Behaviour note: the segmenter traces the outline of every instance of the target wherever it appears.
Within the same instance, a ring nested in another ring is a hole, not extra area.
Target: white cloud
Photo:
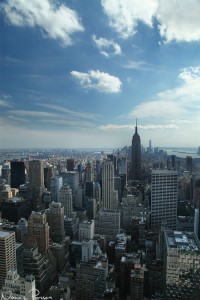
[[[89,73],[84,73],[76,71],[72,71],[71,74],[75,79],[79,81],[80,85],[87,89],[94,89],[100,92],[115,93],[116,93],[120,92],[122,83],[121,82],[117,77],[107,74],[109,73],[100,72],[99,70],[93,71],[95,70],[91,70],[87,72]]]
[[[12,105],[6,101],[5,100],[1,100],[0,98],[0,106],[8,107],[12,107]]]
[[[185,1],[181,0],[173,0],[169,1],[163,0],[103,0],[101,1],[103,9],[109,20],[109,25],[123,38],[128,38],[136,33],[138,22],[142,22],[151,28],[153,25],[153,17],[159,22],[158,29],[162,38],[163,38],[165,42],[170,42],[175,41],[179,42],[183,41],[187,42],[196,41],[200,41],[200,1],[196,0],[189,0]]]
[[[12,114],[15,115],[19,116],[34,117],[40,118],[41,117],[60,117],[60,115],[58,114],[46,112],[40,111],[35,111],[19,110],[11,110],[10,112],[11,116]]]
[[[49,37],[53,39],[57,39],[61,41],[64,46],[72,45],[72,35],[79,31],[83,31],[84,29],[78,16],[76,12],[72,10],[65,5],[61,4],[57,1],[43,0],[30,0],[26,1],[22,0],[10,0],[1,4],[1,8],[5,14],[9,23],[15,26],[24,26],[33,27],[38,26],[42,31],[44,35]]]
[[[126,130],[128,129],[133,130],[134,128],[134,126],[132,125],[126,125],[110,124],[106,124],[108,125],[103,125],[98,127],[98,129],[103,130],[112,130],[110,131],[115,130]]]
[[[108,17],[110,26],[116,30],[122,38],[127,38],[135,34],[137,26],[138,21],[141,21],[147,25],[152,27],[152,19],[157,9],[157,0],[125,0],[127,1],[121,0],[102,0],[101,2],[105,13]]]
[[[172,0],[168,1],[164,0],[159,0],[159,5],[158,10],[156,16],[157,19],[160,24],[159,26],[160,34],[167,42],[176,41],[180,42],[181,41],[189,42],[194,41],[200,41],[200,17],[199,19],[200,11],[200,2],[197,0],[189,0],[185,1],[181,0]]]
[[[144,69],[144,65],[147,64],[143,61],[128,61],[127,63],[123,65],[124,68],[129,69],[135,69],[137,70]]]
[[[109,40],[105,38],[99,37],[101,38],[97,38],[94,34],[92,37],[92,38],[94,42],[99,50],[101,54],[107,57],[108,57],[113,54],[116,55],[120,55],[122,53],[120,45],[112,40]]]
[[[135,127],[135,125],[131,125],[123,124],[125,125],[113,124],[106,124],[108,125],[103,125],[98,127],[98,129],[108,131],[119,130],[117,131],[127,130],[131,130],[133,131]],[[141,129],[148,130],[166,129],[177,129],[180,127],[175,124],[149,124],[147,125],[138,125],[137,127]]]
[[[167,120],[175,120],[173,121],[176,125],[180,124],[180,120],[184,120],[184,124],[190,122],[193,120],[199,121],[200,117],[200,66],[194,67],[185,68],[180,70],[179,78],[181,81],[178,87],[161,92],[155,97],[156,99],[148,102],[144,102],[136,106],[133,111],[132,110],[128,117],[137,117],[140,119],[147,119],[154,118],[154,120],[163,120],[164,122]]]

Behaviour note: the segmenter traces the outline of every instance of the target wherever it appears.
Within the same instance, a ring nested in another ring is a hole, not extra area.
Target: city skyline
[[[200,28],[200,2],[193,0],[186,1],[175,0],[169,3],[163,0],[146,1],[122,0],[81,1],[75,0],[50,1],[30,0],[25,2],[21,0],[6,0],[0,3],[1,22],[0,31],[1,36],[0,57],[1,65],[0,102],[0,148],[56,147],[73,148],[116,148],[130,145],[135,126],[135,120],[138,119],[138,131],[141,138],[141,144],[147,148],[150,138],[155,146],[199,147],[198,136],[200,128]]]

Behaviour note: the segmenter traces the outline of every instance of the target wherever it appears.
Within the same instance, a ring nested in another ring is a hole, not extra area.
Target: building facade
[[[16,258],[16,253],[15,236],[15,232],[11,232],[0,230],[0,288],[4,285],[7,274],[10,269],[16,269],[17,265]]]
[[[176,228],[177,218],[177,213],[178,191],[178,175],[176,170],[170,170],[164,169],[166,170],[152,170],[151,177],[151,229],[160,229],[161,224],[166,221],[167,227],[173,230],[177,229]]]

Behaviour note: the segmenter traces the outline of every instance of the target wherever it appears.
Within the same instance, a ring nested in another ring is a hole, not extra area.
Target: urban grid
[[[131,146],[109,152],[105,150],[25,149],[1,150],[0,209],[1,218],[0,229],[0,279],[1,299],[43,299],[68,300],[133,299],[137,300],[150,299],[188,299],[192,300],[200,299],[200,187],[200,159],[189,156],[168,155],[166,151],[162,150],[157,147],[153,148],[151,139],[147,148],[142,147],[136,120]]]

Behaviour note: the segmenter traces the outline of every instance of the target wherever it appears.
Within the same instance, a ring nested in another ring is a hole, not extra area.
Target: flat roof
[[[12,231],[1,231],[0,229],[0,238],[4,238],[7,237],[13,233]]]

